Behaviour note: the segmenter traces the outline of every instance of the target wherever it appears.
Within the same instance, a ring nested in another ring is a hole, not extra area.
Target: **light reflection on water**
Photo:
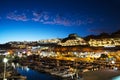
[[[118,76],[112,79],[113,80],[120,80],[120,76]]]
[[[50,75],[45,73],[41,73],[36,71],[29,68],[27,67],[29,66],[20,66],[17,62],[17,64],[12,63],[12,67],[17,70],[17,72],[21,74],[22,75],[27,77],[27,80],[60,80]]]
[[[48,74],[42,73],[40,73],[31,69],[27,67],[17,67],[17,71],[24,76],[28,77],[27,78],[27,80],[59,80],[55,78]]]

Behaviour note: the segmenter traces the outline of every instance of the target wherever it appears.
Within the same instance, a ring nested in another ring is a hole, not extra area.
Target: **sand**
[[[94,71],[86,72],[83,74],[83,78],[85,78],[82,80],[112,80],[113,77],[120,76],[120,71],[118,70],[97,70],[99,71]]]

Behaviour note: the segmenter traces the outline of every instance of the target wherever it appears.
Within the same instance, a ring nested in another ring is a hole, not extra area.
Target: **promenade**
[[[120,71],[118,70],[114,70],[106,69],[104,70],[92,71],[86,72],[83,74],[84,78],[84,80],[112,80],[112,78],[113,78],[120,75]]]

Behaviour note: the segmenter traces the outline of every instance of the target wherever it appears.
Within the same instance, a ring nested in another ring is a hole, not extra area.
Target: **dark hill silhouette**
[[[81,37],[76,34],[74,32],[73,34],[69,34],[67,38],[62,39],[61,42],[66,42],[68,40],[80,38]]]
[[[98,35],[89,35],[83,38],[87,41],[89,41],[91,39],[97,39],[110,38],[120,38],[120,30],[117,31],[110,34],[104,32]]]
[[[114,38],[119,37],[120,39],[120,30],[118,30],[118,31],[111,34],[111,37]]]

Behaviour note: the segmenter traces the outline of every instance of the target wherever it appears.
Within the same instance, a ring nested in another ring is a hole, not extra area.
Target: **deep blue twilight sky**
[[[109,33],[117,31],[119,28],[120,30],[120,0],[0,0],[0,43],[4,43],[10,41],[31,41],[43,39],[59,38],[63,38],[68,36],[68,34],[73,33],[77,33],[78,35],[83,37],[88,35],[91,34],[98,34],[102,32],[107,32]]]

